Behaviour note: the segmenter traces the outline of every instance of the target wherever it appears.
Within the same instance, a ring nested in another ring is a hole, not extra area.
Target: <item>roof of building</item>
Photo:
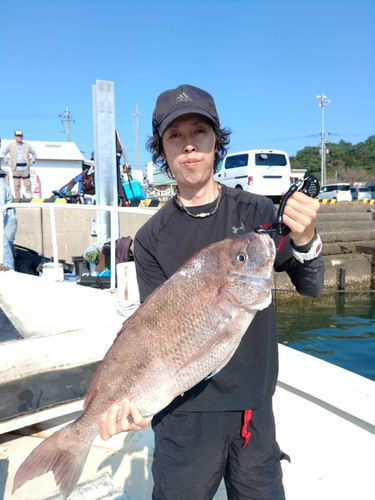
[[[75,142],[54,142],[26,140],[25,142],[31,146],[35,151],[37,155],[37,160],[62,160],[81,161],[85,159]],[[2,150],[10,143],[15,141],[11,139],[1,139],[1,158],[2,156]]]

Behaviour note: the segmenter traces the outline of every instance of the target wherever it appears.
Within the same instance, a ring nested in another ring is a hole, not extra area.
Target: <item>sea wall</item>
[[[337,289],[339,273],[345,274],[345,287],[349,289],[369,289],[374,286],[375,281],[374,270],[371,254],[357,252],[356,245],[368,246],[375,245],[375,206],[351,202],[332,205],[322,205],[319,212],[316,226],[323,242],[323,252],[325,264],[325,288]],[[95,226],[96,210],[74,211],[74,217],[71,210],[62,208],[56,211],[56,226],[59,258],[72,263],[72,257],[82,255],[85,249],[96,241]],[[17,211],[18,221],[18,228],[15,243],[32,249],[48,257],[52,257],[52,245],[49,210],[25,207]],[[120,235],[134,237],[139,228],[158,210],[154,208],[147,208],[149,215],[134,214],[127,212],[120,212]],[[275,273],[274,288],[283,290],[294,289],[289,277],[284,273]]]
[[[97,237],[95,233],[95,222],[97,213],[95,209],[91,210],[71,210],[63,208],[55,211],[55,219],[57,238],[59,259],[72,263],[72,257],[82,255],[85,249],[97,241]],[[49,210],[44,209],[39,208],[22,208],[17,210],[18,226],[15,242],[15,244],[29,248],[38,252],[47,257],[52,257],[52,247],[51,226]],[[139,228],[155,213],[155,209],[149,207],[149,215],[145,215],[128,213],[123,212],[119,214],[120,226],[120,235],[134,237]]]

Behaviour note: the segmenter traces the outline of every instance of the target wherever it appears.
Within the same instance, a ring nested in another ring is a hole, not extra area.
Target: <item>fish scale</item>
[[[80,417],[45,440],[29,455],[16,473],[13,488],[13,492],[27,481],[52,470],[64,500],[68,497],[79,480],[91,443],[98,433],[101,415],[126,398],[132,400],[143,416],[151,416],[164,408],[176,397],[190,389],[202,380],[218,372],[229,362],[257,311],[267,307],[271,300],[272,271],[275,257],[275,248],[270,236],[251,233],[246,235],[232,237],[204,248],[188,261],[168,280],[152,293],[149,297],[125,323],[95,373],[86,397],[84,412]]]

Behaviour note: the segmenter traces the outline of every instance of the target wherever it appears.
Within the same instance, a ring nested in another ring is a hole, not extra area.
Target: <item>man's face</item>
[[[18,143],[22,143],[23,137],[22,135],[15,135],[16,142]]]
[[[162,137],[163,149],[163,156],[166,160],[179,186],[184,185],[190,187],[194,186],[198,187],[205,184],[213,175],[213,168],[216,150],[215,143],[215,135],[210,122],[201,115],[197,114],[186,114],[176,119],[172,123],[165,131]]]

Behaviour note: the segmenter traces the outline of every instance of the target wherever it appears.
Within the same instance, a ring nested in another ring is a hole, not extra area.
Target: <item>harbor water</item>
[[[293,348],[317,357],[375,381],[375,293],[367,292],[363,293],[357,292],[332,293],[324,291],[320,298],[316,299],[302,297],[295,293],[281,292],[275,292],[274,298],[276,310],[279,334],[279,342]]]

